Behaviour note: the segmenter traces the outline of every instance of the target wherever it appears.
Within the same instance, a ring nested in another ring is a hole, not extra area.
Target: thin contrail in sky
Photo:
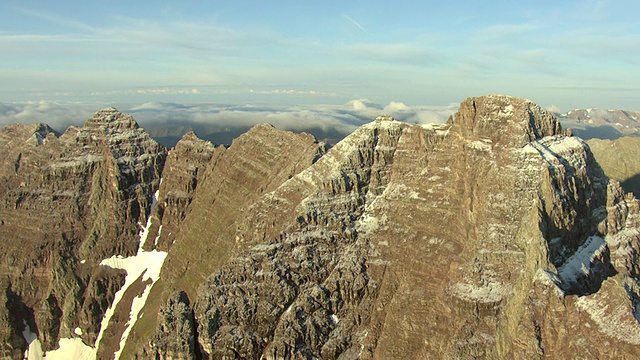
[[[359,23],[348,15],[344,14],[343,16],[349,21],[356,26],[361,30],[364,32],[367,32],[367,30]]]

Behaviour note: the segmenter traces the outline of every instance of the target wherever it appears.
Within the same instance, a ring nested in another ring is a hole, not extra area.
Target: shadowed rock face
[[[625,195],[618,183],[607,178],[583,141],[565,136],[556,118],[528,100],[498,95],[466,99],[447,124],[411,126],[383,116],[355,131],[328,151],[310,135],[294,134],[261,124],[235,140],[229,148],[216,147],[187,133],[166,156],[161,185],[156,171],[148,188],[135,192],[149,204],[153,190],[159,188],[158,202],[153,211],[145,249],[169,251],[163,269],[120,358],[237,358],[241,359],[318,358],[329,359],[446,358],[456,359],[609,358],[634,358],[640,356],[640,325],[637,317],[640,240],[640,205],[633,196]],[[7,312],[0,313],[12,325],[24,318],[43,340],[55,345],[57,335],[40,328],[53,328],[67,309],[43,294],[39,304],[25,299],[24,277],[6,285]],[[123,133],[139,132],[133,120],[108,108],[86,124],[84,130],[71,129],[58,139],[45,125],[28,128],[5,128],[42,147],[83,131],[97,137],[104,133],[119,139]],[[96,265],[97,254],[87,280],[104,294],[95,316],[98,320],[122,281],[122,274]],[[37,167],[10,151],[16,145],[0,148],[0,154],[14,154],[2,169]],[[1,334],[19,356],[25,345],[20,343],[18,324]],[[114,163],[122,177],[140,179],[138,173],[119,165],[120,152]],[[138,215],[125,214],[123,218],[144,223],[149,207],[141,205]],[[113,239],[114,253],[130,254],[138,244],[134,240],[131,249]],[[116,148],[149,149],[123,140]],[[70,254],[76,265],[67,272],[80,275],[77,255]],[[27,316],[36,308],[50,317]],[[10,195],[20,187],[14,184],[4,190]],[[120,208],[104,203],[109,212]],[[27,315],[16,318],[14,308]],[[16,199],[3,194],[9,205]],[[112,189],[105,180],[100,189]]]

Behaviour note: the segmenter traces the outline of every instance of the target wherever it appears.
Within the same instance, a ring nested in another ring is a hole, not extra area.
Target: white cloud
[[[546,108],[547,110],[553,113],[560,114],[562,113],[562,110],[557,106],[553,104]]]
[[[70,125],[80,126],[98,109],[97,105],[86,103],[78,103],[54,101],[28,101],[20,103],[0,103],[0,126],[4,126],[10,123],[45,123],[61,133]]]
[[[367,30],[357,21],[352,18],[348,15],[344,14],[344,18],[354,25],[363,32],[367,32]]]
[[[339,105],[315,105],[293,106],[261,105],[186,104],[151,102],[130,106],[114,104],[120,111],[131,114],[141,126],[149,130],[170,127],[181,126],[194,129],[201,136],[211,133],[235,128],[240,129],[248,128],[261,123],[270,123],[278,128],[300,132],[304,131],[342,136],[349,134],[357,128],[383,114],[388,114],[399,120],[414,123],[443,122],[457,110],[457,105],[439,106],[411,106],[398,102],[392,102],[385,107],[365,99],[358,99]],[[67,103],[55,101],[31,101],[20,103],[0,104],[0,126],[15,122],[26,123],[43,122],[62,132],[70,125],[80,126],[96,111],[105,106],[85,103]]]

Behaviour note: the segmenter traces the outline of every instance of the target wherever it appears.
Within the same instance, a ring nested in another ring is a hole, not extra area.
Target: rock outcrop
[[[162,359],[192,359],[196,358],[195,324],[192,310],[186,293],[180,291],[172,294],[168,299],[166,305],[161,308],[158,317],[160,320],[158,324],[158,331],[150,340],[158,354],[157,358]]]
[[[21,357],[27,344],[22,334],[26,326],[37,335],[45,351],[57,348],[60,337],[80,337],[89,345],[95,341],[104,314],[124,279],[123,272],[99,266],[100,261],[113,255],[128,255],[136,252],[139,240],[139,223],[146,221],[153,192],[157,189],[167,151],[147,135],[130,116],[122,114],[113,109],[105,109],[98,112],[80,128],[71,127],[60,136],[46,125],[9,125],[0,130],[0,155],[3,159],[0,178],[0,250],[2,254],[0,286],[5,297],[0,310],[0,318],[8,319],[0,330],[2,338],[2,357]]]
[[[640,328],[635,313],[637,281],[635,262],[638,227],[638,200],[623,195],[617,183],[607,180],[585,143],[575,137],[566,137],[553,116],[529,101],[502,96],[467,99],[448,125],[410,126],[382,117],[347,137],[311,166],[253,202],[236,231],[234,253],[200,288],[193,308],[200,354],[203,358],[513,358],[638,356],[633,333]],[[624,327],[618,330],[615,319],[623,319]]]

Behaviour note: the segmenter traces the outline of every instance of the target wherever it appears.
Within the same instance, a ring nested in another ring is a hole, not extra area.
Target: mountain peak
[[[529,100],[505,95],[489,95],[478,97],[471,97],[462,102],[458,111],[455,115],[452,124],[464,136],[468,138],[481,138],[490,139],[495,143],[520,147],[531,141],[545,136],[561,134],[562,130],[560,123],[553,114]]]
[[[391,121],[395,121],[395,120],[392,116],[384,114],[384,115],[379,116],[374,120],[377,122]]]
[[[137,123],[131,115],[121,113],[115,107],[108,107],[98,111],[89,119],[85,122],[84,126],[92,128],[103,126],[116,130],[135,129],[139,127]]]

